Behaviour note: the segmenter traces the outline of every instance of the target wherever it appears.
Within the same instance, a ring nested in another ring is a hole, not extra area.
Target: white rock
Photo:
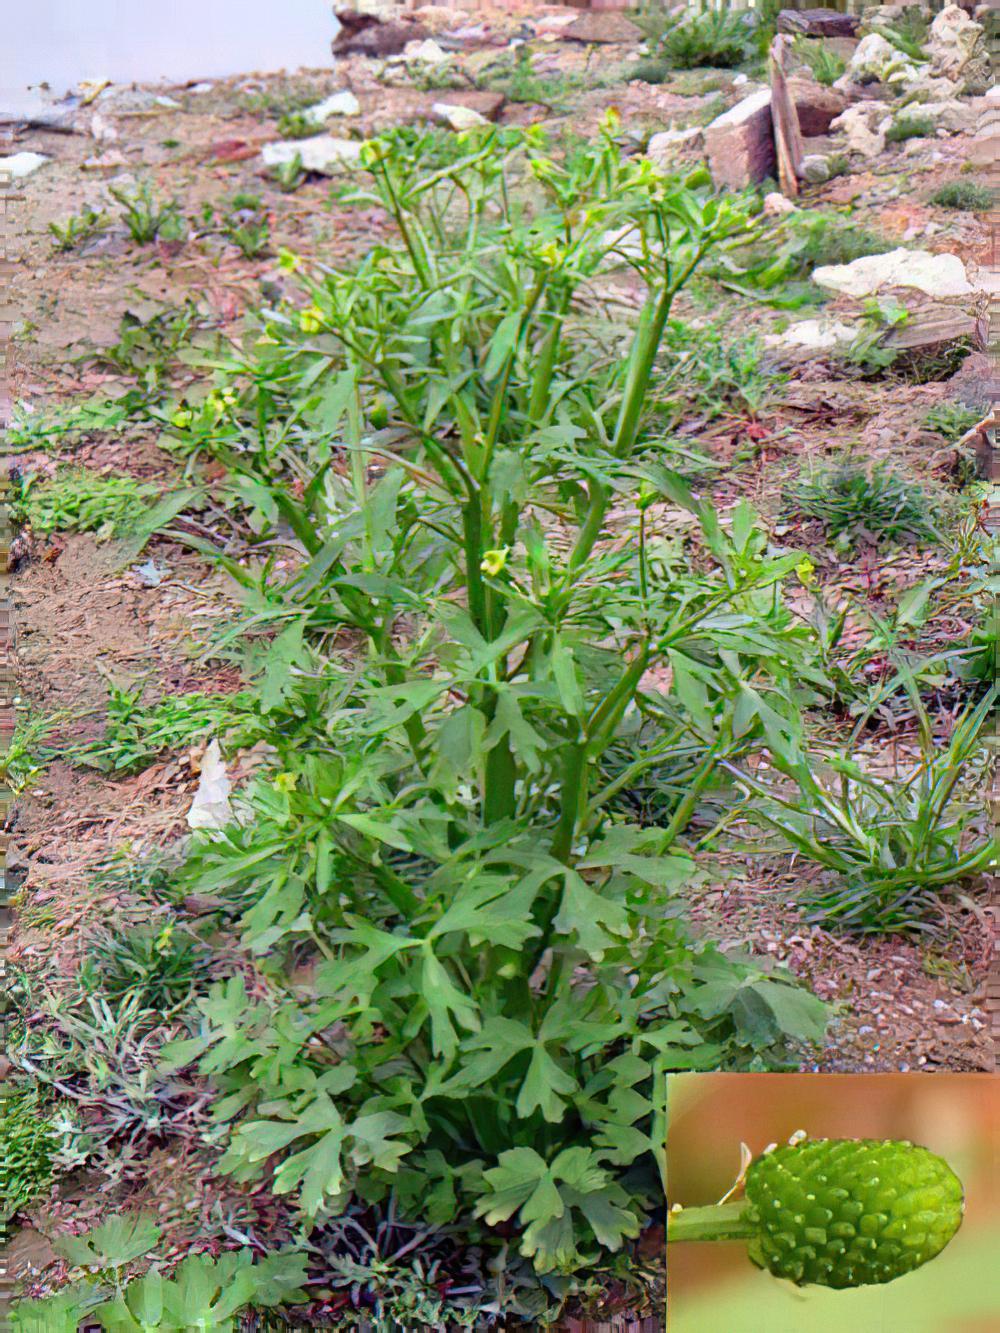
[[[12,155],[0,158],[0,175],[13,180],[22,179],[32,174],[50,159],[46,156],[38,153],[27,151],[23,151]]]
[[[968,105],[954,100],[930,102],[922,103],[912,114],[919,116],[928,116],[935,121],[935,128],[953,134],[958,134],[970,131],[975,128],[975,120]],[[904,118],[910,114],[908,107],[901,114]]]
[[[182,104],[174,98],[164,95],[154,97],[154,104],[169,109],[182,109]]]
[[[982,93],[991,85],[991,67],[984,28],[956,5],[948,4],[933,20],[926,49],[930,57],[933,72],[959,82],[965,93]]]
[[[204,81],[195,84],[186,90],[189,94],[200,95],[212,91],[215,85],[211,82]]]
[[[91,118],[90,127],[91,136],[98,142],[111,142],[119,139],[118,130],[103,117],[100,112],[95,112]]]
[[[698,147],[703,136],[702,127],[693,126],[685,128],[672,129],[655,134],[650,138],[645,154],[656,166],[667,167],[675,161],[674,150],[680,146]]]
[[[854,326],[841,322],[824,319],[811,319],[791,325],[781,334],[768,336],[765,341],[768,345],[777,346],[801,347],[819,351],[828,350],[851,343],[854,339],[857,331]]]
[[[540,34],[547,33],[556,33],[568,25],[577,21],[580,15],[573,13],[566,14],[544,15],[535,22],[536,31]]]
[[[866,256],[845,265],[827,266],[816,269],[811,277],[821,287],[858,298],[870,296],[885,288],[913,288],[929,296],[946,297],[961,297],[970,295],[976,290],[968,279],[963,261],[956,255],[900,248],[885,254]]]
[[[431,39],[427,39],[423,41],[412,41],[405,46],[403,54],[406,63],[443,64],[451,59],[451,54],[443,50],[439,44]]]
[[[766,216],[781,216],[798,211],[796,205],[789,199],[779,192],[770,192],[763,199],[763,210]]]
[[[879,102],[865,102],[849,107],[831,122],[831,130],[840,131],[845,136],[847,149],[867,157],[875,157],[885,149],[885,135],[892,118],[887,114],[885,105]]]
[[[358,163],[363,145],[361,141],[341,139],[326,135],[293,141],[280,141],[264,145],[262,149],[262,157],[265,164],[270,167],[291,163],[298,155],[304,170],[326,175],[332,175],[350,168]]]
[[[347,116],[352,117],[360,115],[361,111],[360,103],[354,93],[348,90],[344,90],[331,95],[323,101],[305,109],[302,114],[305,119],[319,125],[323,124],[327,119],[333,116]]]
[[[845,73],[834,86],[847,88],[851,85],[865,82],[873,79],[882,82],[906,82],[916,74],[916,65],[879,33],[872,33],[862,38],[853,54]]]
[[[442,102],[433,104],[431,113],[457,132],[468,130],[476,127],[490,124],[489,120],[476,110],[461,105]]]
[[[739,87],[748,83],[749,79],[747,75],[742,72],[734,77],[732,84],[733,87]]]
[[[207,747],[201,761],[199,786],[187,815],[188,826],[193,829],[203,828],[222,829],[233,819],[229,798],[232,787],[221,753],[218,740],[212,740]]]

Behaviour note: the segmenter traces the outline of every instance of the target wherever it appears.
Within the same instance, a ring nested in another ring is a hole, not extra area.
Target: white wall
[[[330,44],[337,29],[332,0],[0,0],[3,20],[0,42],[0,94],[6,101],[45,80],[58,98],[80,79],[105,76],[119,82],[210,78],[245,72],[330,66]]]

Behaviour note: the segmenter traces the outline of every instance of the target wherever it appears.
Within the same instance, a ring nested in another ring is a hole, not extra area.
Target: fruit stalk
[[[715,1241],[753,1238],[757,1233],[756,1223],[746,1217],[746,1204],[735,1203],[686,1208],[668,1214],[667,1231],[667,1243],[683,1241]]]

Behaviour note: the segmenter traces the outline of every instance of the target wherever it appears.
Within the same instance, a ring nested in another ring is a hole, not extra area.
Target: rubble
[[[866,102],[851,106],[831,123],[831,129],[843,135],[848,150],[869,158],[877,157],[885,149],[885,135],[892,121],[891,113],[883,102]]]
[[[328,119],[334,116],[354,117],[360,115],[361,111],[360,103],[354,93],[348,90],[344,90],[333,94],[321,102],[304,110],[302,114],[305,119],[320,126]]]
[[[932,71],[958,84],[961,92],[974,95],[986,92],[992,83],[992,68],[984,28],[956,5],[951,4],[941,11],[932,22],[926,50],[930,58]]]

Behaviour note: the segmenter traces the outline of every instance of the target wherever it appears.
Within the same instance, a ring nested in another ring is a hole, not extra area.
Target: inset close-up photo
[[[1000,1269],[994,1260],[1000,1246],[1000,1079],[971,1076],[747,1074],[674,1074],[668,1090],[668,1327],[671,1333],[803,1333],[890,1333],[983,1333],[996,1326],[1000,1307]]]

